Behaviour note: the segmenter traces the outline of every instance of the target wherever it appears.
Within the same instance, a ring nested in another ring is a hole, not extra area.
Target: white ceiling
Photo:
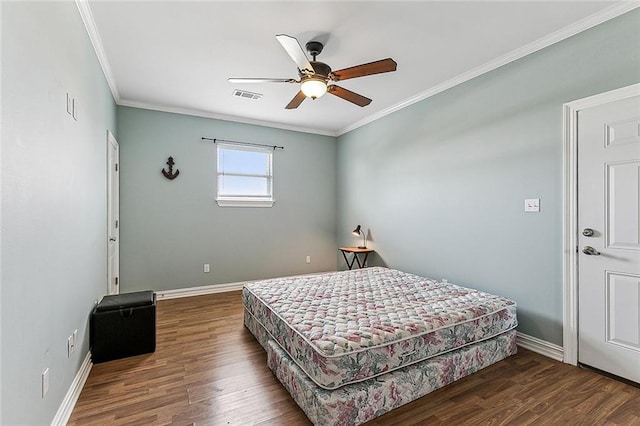
[[[118,104],[213,117],[332,135],[338,135],[392,111],[560,40],[630,9],[629,3],[606,1],[514,1],[510,2],[354,1],[247,2],[243,1],[77,1]],[[340,81],[341,86],[373,99],[369,106],[361,108],[334,96],[326,95],[314,101],[308,99],[296,110],[283,109],[299,89],[296,84],[229,84],[228,77],[298,78],[296,67],[274,36],[282,33],[296,37],[302,46],[311,39],[324,41],[325,49],[317,59],[328,64],[335,70],[390,57],[399,64],[396,72]],[[232,96],[234,88],[264,94],[258,102]]]

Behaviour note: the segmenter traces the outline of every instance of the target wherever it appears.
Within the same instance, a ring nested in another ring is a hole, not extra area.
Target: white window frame
[[[216,200],[218,205],[222,207],[272,207],[275,202],[273,195],[273,149],[271,148],[234,144],[217,143],[216,158]],[[243,176],[266,177],[268,181],[270,195],[266,197],[259,195],[252,196],[240,195],[232,195],[226,194],[222,196],[219,194],[220,186],[220,175],[225,173],[221,169],[220,161],[221,157],[220,152],[223,150],[230,150],[256,152],[268,155],[269,167],[270,174],[266,175],[244,174],[240,173],[234,174],[237,176]]]

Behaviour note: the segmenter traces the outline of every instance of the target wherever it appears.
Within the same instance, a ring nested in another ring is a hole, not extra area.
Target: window
[[[217,205],[225,206],[271,207],[274,203],[272,191],[273,176],[272,171],[272,149],[248,146],[234,145],[219,143],[217,147]]]

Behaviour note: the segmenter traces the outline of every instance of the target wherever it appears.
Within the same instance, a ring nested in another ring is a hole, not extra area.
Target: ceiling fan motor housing
[[[315,72],[315,76],[326,78],[328,79],[331,72],[331,67],[328,65],[324,63],[315,61],[309,61],[312,66]]]

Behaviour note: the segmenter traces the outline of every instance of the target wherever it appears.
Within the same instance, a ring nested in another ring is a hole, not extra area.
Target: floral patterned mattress
[[[515,302],[505,298],[448,283],[444,283],[388,268],[373,267],[356,270],[307,275],[257,281],[245,284],[243,291],[244,315],[251,315],[288,354],[291,358],[318,386],[329,390],[368,379],[465,346],[488,339],[515,328],[517,323]]]

